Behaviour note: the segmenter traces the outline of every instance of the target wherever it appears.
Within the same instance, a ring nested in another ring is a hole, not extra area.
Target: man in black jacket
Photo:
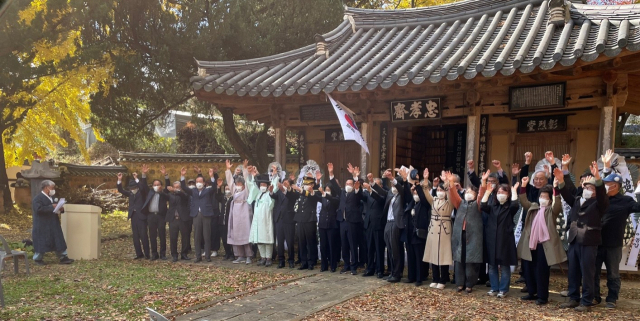
[[[574,197],[575,187],[568,173],[556,168],[554,172],[562,196],[572,207],[567,220],[569,249],[568,253],[569,271],[568,283],[570,302],[562,304],[560,308],[573,308],[581,312],[588,311],[594,300],[596,266],[595,265],[598,247],[602,242],[602,236],[601,232],[602,224],[601,220],[608,208],[609,202],[604,185],[601,180],[596,161],[591,164],[592,179],[584,183],[582,197]],[[583,287],[581,299],[580,292],[580,280]]]
[[[217,226],[218,230],[218,243],[222,240],[223,247],[225,251],[225,255],[224,260],[229,260],[234,258],[233,250],[233,246],[227,243],[228,233],[229,214],[231,205],[233,202],[233,194],[229,185],[222,187],[221,183],[219,178],[217,198],[219,204],[220,210],[220,215],[217,216],[218,218]],[[215,239],[214,241],[214,249],[216,248]]]
[[[301,266],[299,270],[307,269],[312,270],[317,262],[317,215],[317,204],[321,199],[321,194],[317,189],[316,180],[312,177],[306,176],[303,180],[303,186],[304,190],[294,192],[297,197],[294,208],[295,212],[294,221],[298,224],[299,240],[299,246],[301,250]]]
[[[365,204],[366,214],[364,220],[364,226],[366,233],[367,247],[368,251],[367,256],[368,260],[366,269],[363,275],[365,277],[377,274],[378,278],[382,278],[384,271],[384,251],[385,247],[384,240],[384,227],[386,223],[386,217],[383,212],[387,194],[386,189],[384,194],[379,194],[373,190],[372,185],[376,185],[383,186],[380,178],[373,178],[373,174],[369,173],[366,178],[370,178],[370,182],[364,184],[363,199]]]
[[[162,182],[156,179],[153,182],[152,190],[149,189],[143,209],[147,214],[147,219],[152,256],[151,261],[155,260],[159,258],[166,261],[166,218],[168,197],[164,192],[163,194]],[[145,186],[147,185],[146,175],[149,169],[148,165],[143,164],[142,169],[142,175],[141,184]],[[158,256],[158,246],[157,242],[158,236],[160,239],[160,250]]]
[[[128,219],[131,220],[131,226],[133,237],[134,248],[136,253],[135,259],[145,258],[150,259],[149,246],[149,240],[147,232],[147,219],[145,213],[143,212],[143,208],[148,190],[147,184],[141,184],[137,178],[137,173],[133,172],[133,180],[129,180],[128,189],[130,190],[125,190],[122,186],[123,173],[118,173],[117,177],[118,177],[117,185],[118,191],[129,199],[128,214]]]
[[[361,206],[362,192],[358,178],[360,171],[358,167],[354,167],[348,163],[348,170],[353,176],[353,178],[348,178],[345,183],[345,189],[340,191],[340,204],[337,213],[338,221],[344,220],[348,223],[346,233],[341,229],[341,235],[342,249],[344,264],[343,273],[350,269],[352,275],[357,275],[358,259],[358,248],[360,237],[362,233],[360,224],[363,222]],[[330,181],[333,186],[339,186],[333,175],[333,163],[327,164],[330,177]],[[347,243],[348,249],[349,257],[344,256]]]
[[[172,186],[163,164],[161,168],[161,172],[165,177],[165,195],[167,195],[169,200],[169,208],[166,214],[166,220],[169,224],[170,246],[170,251],[174,262],[178,262],[178,249],[177,251],[178,234],[181,234],[181,245],[180,258],[183,260],[190,260],[187,254],[190,235],[188,225],[191,219],[188,207],[189,197],[181,188],[181,185],[179,181],[174,182]]]
[[[321,266],[321,273],[329,269],[335,273],[339,260],[340,254],[340,248],[338,243],[339,237],[338,223],[336,219],[337,214],[340,203],[340,198],[335,196],[340,194],[340,189],[330,182],[325,189],[320,188],[319,190],[322,194],[322,207],[319,215],[318,228],[320,240]]]
[[[383,212],[386,219],[386,224],[384,230],[384,237],[385,243],[391,254],[392,259],[391,274],[387,280],[389,282],[396,283],[401,281],[404,268],[404,247],[400,237],[405,227],[404,210],[405,207],[403,179],[399,176],[394,178],[390,169],[387,169],[383,175],[392,183],[392,188],[387,194]],[[379,195],[383,195],[386,191],[376,184],[372,187]]]
[[[600,289],[600,275],[599,271],[604,263],[607,273],[607,283],[608,293],[606,299],[606,308],[615,308],[621,286],[619,267],[622,257],[622,251],[624,232],[627,225],[627,220],[630,214],[640,212],[640,203],[636,202],[632,197],[624,195],[624,191],[622,187],[623,178],[616,173],[612,173],[611,164],[611,159],[614,153],[609,149],[603,158],[604,167],[603,174],[608,175],[603,179],[609,200],[609,207],[602,219],[602,234],[603,236],[602,243],[598,248],[595,266],[596,270],[595,279],[595,299],[598,304],[602,301]],[[635,196],[640,198],[640,193]]]
[[[292,192],[291,188],[290,181],[284,179],[284,182],[278,184],[278,190],[270,195],[275,201],[273,212],[273,219],[275,222],[275,230],[277,246],[277,254],[279,258],[278,268],[283,268],[285,265],[285,241],[287,245],[289,267],[293,269],[295,258],[294,244],[295,234],[295,222],[294,220],[295,212],[294,208],[296,200],[296,193]]]

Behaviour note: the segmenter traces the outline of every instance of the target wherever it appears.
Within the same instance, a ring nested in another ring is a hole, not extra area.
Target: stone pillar
[[[275,161],[281,164],[282,168],[286,168],[286,129],[283,125],[278,128],[275,128]]]
[[[371,105],[368,100],[366,104],[367,110],[365,116],[365,121],[361,125],[361,133],[367,144],[371,153],[371,149],[372,145],[371,143],[373,140],[373,121]],[[361,147],[361,166],[360,166],[362,178],[365,178],[368,173],[371,172],[371,156],[367,153],[365,149]]]
[[[36,194],[41,192],[41,188],[40,184],[45,180],[50,180],[55,181],[59,180],[60,176],[60,172],[52,167],[51,169],[49,162],[41,162],[38,160],[34,160],[30,169],[22,170],[21,173],[26,180],[27,178],[30,182],[31,194],[32,199]],[[55,198],[59,197],[56,194]]]
[[[476,145],[477,130],[478,126],[477,127],[478,116],[468,116],[467,123],[467,131],[466,154],[466,161],[470,160],[474,160],[476,159],[475,155],[477,150]],[[467,170],[465,170],[464,176],[464,180],[465,186],[470,186],[471,184],[468,177]]]
[[[600,131],[599,133],[598,150],[598,154],[596,157],[604,154],[606,150],[614,148],[613,143],[615,135],[614,133],[615,127],[615,106],[606,106],[601,109]]]

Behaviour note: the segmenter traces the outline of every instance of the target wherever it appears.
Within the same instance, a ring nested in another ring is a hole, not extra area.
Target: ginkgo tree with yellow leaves
[[[23,163],[25,159],[33,159],[34,154],[45,156],[58,146],[67,146],[67,141],[56,134],[65,130],[74,141],[81,142],[85,139],[81,124],[89,122],[91,111],[89,104],[91,95],[111,81],[112,66],[108,55],[83,48],[78,17],[82,14],[67,1],[51,0],[15,1],[5,2],[0,19],[0,43],[7,44],[0,49],[0,104],[2,111],[0,118],[1,145],[4,154],[0,159],[0,184],[2,188],[5,207],[12,205],[8,179],[5,168]],[[88,161],[88,155],[84,144],[77,144]]]

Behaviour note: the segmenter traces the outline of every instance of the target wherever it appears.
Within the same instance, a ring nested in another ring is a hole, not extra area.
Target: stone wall
[[[31,187],[27,186],[28,187],[16,187],[14,193],[14,203],[21,207],[31,208]]]

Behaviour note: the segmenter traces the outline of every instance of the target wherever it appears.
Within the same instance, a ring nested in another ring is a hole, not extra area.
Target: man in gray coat
[[[74,260],[67,258],[67,247],[61,227],[58,214],[64,210],[60,209],[60,212],[54,212],[57,202],[52,199],[55,194],[55,182],[48,180],[41,182],[41,188],[42,192],[33,197],[32,204],[32,211],[33,225],[32,234],[34,250],[35,253],[33,257],[34,261],[37,265],[45,265],[43,259],[45,252],[55,251],[60,260],[60,264],[71,264]]]

